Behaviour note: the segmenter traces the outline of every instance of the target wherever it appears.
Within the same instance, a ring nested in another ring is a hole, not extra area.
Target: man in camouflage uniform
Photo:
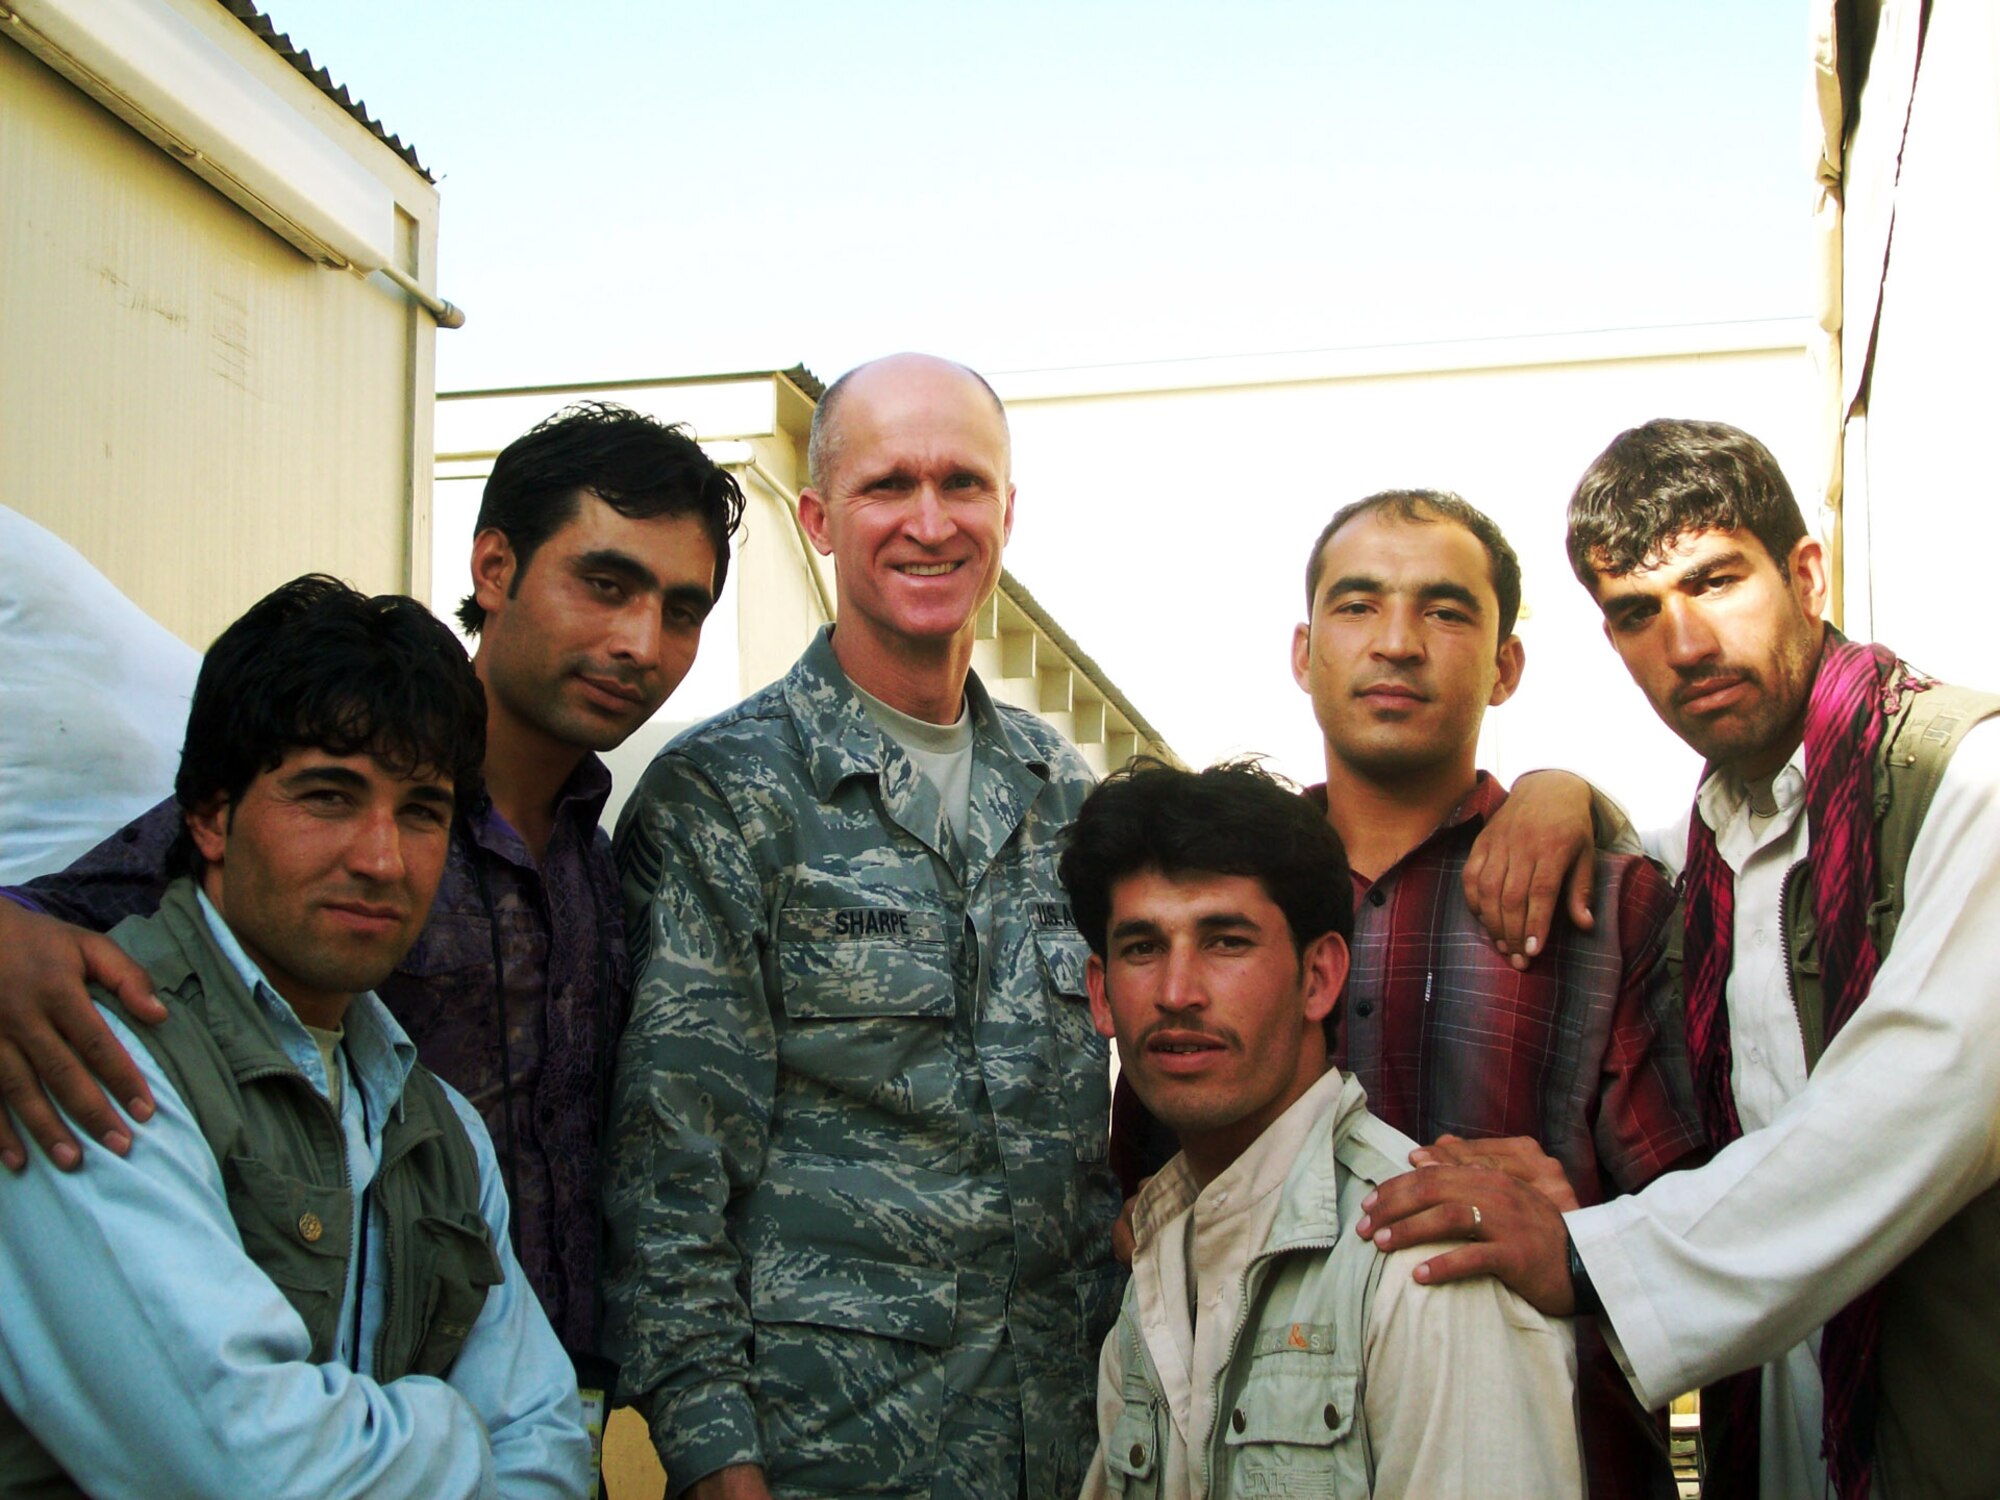
[[[1005,413],[976,374],[931,358],[906,354],[861,367],[835,384],[816,412],[800,522],[837,571],[838,618],[781,682],[677,740],[653,764],[631,802],[616,840],[638,977],[614,1087],[607,1184],[609,1329],[632,1398],[647,1414],[675,1496],[1021,1497],[1075,1494],[1093,1445],[1094,1360],[1123,1288],[1108,1247],[1119,1194],[1106,1164],[1107,1054],[1087,1015],[1085,950],[1055,876],[1056,842],[1090,787],[1088,769],[1047,724],[992,701],[970,669],[974,616],[996,588],[1013,507]]]

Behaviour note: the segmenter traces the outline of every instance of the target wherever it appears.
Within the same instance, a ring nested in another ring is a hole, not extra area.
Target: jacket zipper
[[[1218,1401],[1222,1379],[1232,1366],[1241,1335],[1248,1323],[1251,1303],[1250,1284],[1252,1277],[1282,1256],[1311,1251],[1330,1251],[1338,1247],[1340,1240],[1337,1233],[1331,1237],[1295,1241],[1279,1247],[1265,1249],[1247,1263],[1239,1279],[1239,1306],[1224,1355],[1211,1382],[1210,1392],[1213,1421],[1209,1438],[1207,1473],[1204,1478],[1212,1485],[1218,1466],[1219,1450],[1223,1444],[1223,1427],[1226,1420]]]

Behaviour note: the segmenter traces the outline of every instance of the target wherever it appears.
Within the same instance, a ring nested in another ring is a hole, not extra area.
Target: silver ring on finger
[[[1469,1237],[1476,1240],[1480,1238],[1480,1232],[1483,1220],[1480,1208],[1476,1205],[1471,1205],[1472,1225]]]

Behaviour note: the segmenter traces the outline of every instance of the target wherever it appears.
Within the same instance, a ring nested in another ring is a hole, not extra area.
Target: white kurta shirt
[[[1641,1399],[1651,1407],[1740,1369],[1764,1363],[1761,1480],[1766,1497],[1823,1494],[1818,1328],[1856,1295],[1878,1281],[1972,1197],[2000,1179],[2000,968],[1990,956],[2000,925],[2000,724],[1988,719],[1967,732],[1941,780],[1906,870],[1906,907],[1898,934],[1865,1002],[1826,1051],[1808,1083],[1801,1034],[1787,978],[1779,904],[1784,872],[1807,854],[1802,751],[1774,779],[1771,816],[1756,815],[1746,788],[1717,774],[1702,786],[1696,803],[1735,879],[1732,969],[1726,991],[1732,1042],[1732,1086],[1745,1134],[1703,1168],[1664,1176],[1641,1193],[1573,1213],[1567,1219]],[[1686,850],[1686,823],[1646,839],[1648,850],[1678,874]]]

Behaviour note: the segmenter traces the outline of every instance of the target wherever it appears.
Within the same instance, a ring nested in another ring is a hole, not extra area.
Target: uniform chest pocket
[[[882,905],[835,908],[786,908],[779,918],[778,966],[784,1012],[793,1021],[864,1019],[874,1017],[953,1017],[958,1009],[945,921],[938,913]]]
[[[1230,1409],[1220,1417],[1230,1471],[1229,1494],[1320,1497],[1366,1492],[1366,1460],[1347,1443],[1355,1428],[1358,1383],[1355,1373],[1335,1353],[1289,1349],[1257,1355]],[[1342,1472],[1352,1467],[1362,1478],[1361,1490],[1342,1483]]]
[[[1062,1093],[1068,1111],[1077,1158],[1089,1162],[1103,1161],[1108,1153],[1110,1090],[1108,1047],[1091,1020],[1085,975],[1089,949],[1074,929],[1049,928],[1035,932],[1034,943],[1043,986],[1050,997],[1049,1014],[1055,1037]]]
[[[945,918],[938,913],[875,903],[867,906],[785,908],[780,917],[776,975],[784,1021],[779,1040],[784,1107],[803,1138],[830,1150],[861,1124],[856,1108],[880,1121],[884,1115],[921,1129],[926,1141],[902,1143],[928,1161],[941,1147],[930,1135],[951,1131],[958,1070],[953,1035],[960,1006]],[[890,1154],[903,1154],[891,1141]]]

